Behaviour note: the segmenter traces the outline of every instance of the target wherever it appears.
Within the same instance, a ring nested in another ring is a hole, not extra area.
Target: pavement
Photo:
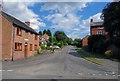
[[[120,76],[118,73],[118,62],[116,62],[106,59],[99,59],[105,63],[103,65],[99,65],[88,61],[84,59],[78,54],[73,46],[67,46],[62,49],[55,51],[55,53],[51,54],[46,54],[38,56],[36,56],[20,60],[15,61],[13,62],[9,61],[2,62],[2,70],[1,69],[0,71],[2,71],[2,77],[4,79],[118,79],[118,76]]]

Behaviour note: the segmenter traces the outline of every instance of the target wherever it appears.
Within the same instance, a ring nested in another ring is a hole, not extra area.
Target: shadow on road
[[[69,52],[69,54],[77,57],[82,57],[76,52]]]

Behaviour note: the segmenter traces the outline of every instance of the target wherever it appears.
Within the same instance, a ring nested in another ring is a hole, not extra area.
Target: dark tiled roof
[[[2,12],[2,16],[3,16],[7,19],[14,24],[27,31],[35,34],[38,34],[36,31],[26,25],[26,24],[15,18],[2,11],[1,14]]]
[[[103,26],[103,22],[93,22],[89,25],[94,26]]]

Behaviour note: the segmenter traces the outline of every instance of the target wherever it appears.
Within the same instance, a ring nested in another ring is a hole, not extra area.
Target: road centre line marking
[[[14,71],[12,70],[6,70],[9,71]]]
[[[99,74],[99,76],[102,76],[102,74]]]
[[[94,77],[96,74],[93,74]]]
[[[120,76],[119,74],[118,76]]]
[[[79,75],[83,75],[83,73],[78,73]]]
[[[14,70],[0,70],[1,71],[9,71],[9,72]]]
[[[1,71],[6,71],[4,70],[0,70]]]
[[[107,73],[106,76],[108,75]]]

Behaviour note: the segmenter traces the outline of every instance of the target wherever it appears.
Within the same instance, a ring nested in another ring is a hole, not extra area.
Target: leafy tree
[[[105,45],[106,46],[104,41],[105,39],[106,38],[102,35],[91,35],[93,36],[89,36],[88,41],[88,46],[90,51],[95,52],[103,53],[105,49]]]
[[[52,34],[50,30],[49,29],[46,31],[46,35],[47,34],[50,36],[52,36]]]
[[[74,44],[73,43],[73,39],[72,38],[68,38],[67,44],[68,43],[70,45]]]
[[[112,36],[113,38],[113,34],[115,33],[116,30],[116,33],[119,37],[120,35],[120,14],[119,16],[120,12],[120,2],[113,2],[111,3],[110,3],[103,9],[101,17],[104,21],[104,24],[105,30],[109,32],[111,38]]]
[[[47,31],[45,30],[44,29],[43,34],[47,34]]]
[[[81,47],[82,45],[82,40],[79,38],[76,39],[75,38],[73,44],[78,47]]]
[[[51,35],[49,39],[50,42],[57,43],[57,40],[55,36],[52,37]],[[53,41],[52,42],[52,40],[53,40]]]
[[[56,38],[58,42],[63,41],[63,42],[67,42],[68,38],[66,34],[62,31],[56,31],[54,35]]]
[[[42,33],[43,32],[39,31],[39,35],[42,35]]]

